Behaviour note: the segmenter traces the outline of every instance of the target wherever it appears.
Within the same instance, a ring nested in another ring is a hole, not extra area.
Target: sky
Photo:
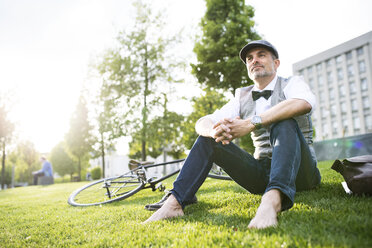
[[[0,0],[0,96],[6,97],[10,107],[9,117],[17,124],[17,140],[31,140],[39,152],[48,152],[63,139],[68,130],[70,118],[75,108],[82,89],[93,89],[97,84],[92,76],[90,64],[106,49],[111,47],[118,32],[130,26],[134,18],[134,11],[131,0]],[[372,16],[369,12],[372,8],[372,0],[314,0],[310,1],[300,0],[246,0],[246,4],[254,6],[256,29],[258,33],[273,44],[279,52],[281,63],[278,73],[283,76],[290,76],[292,72],[292,64],[354,38],[372,30]],[[190,61],[194,59],[192,41],[196,33],[198,23],[205,12],[205,0],[153,0],[155,8],[162,9],[167,18],[169,33],[183,28],[187,36],[183,49]],[[185,93],[191,95],[196,91]]]

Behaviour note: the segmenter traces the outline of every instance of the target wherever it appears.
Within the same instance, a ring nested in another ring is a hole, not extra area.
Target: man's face
[[[254,80],[259,78],[268,77],[274,76],[279,65],[279,61],[278,59],[274,59],[273,56],[270,51],[266,49],[261,47],[257,47],[250,50],[248,52],[246,56],[246,64],[248,72],[248,75],[251,80]]]

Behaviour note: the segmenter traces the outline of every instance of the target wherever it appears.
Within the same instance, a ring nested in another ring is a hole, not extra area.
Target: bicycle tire
[[[230,176],[220,175],[215,174],[211,173],[210,174],[209,172],[208,177],[221,180],[232,180],[232,178]]]
[[[68,203],[73,206],[91,206],[104,204],[113,202],[125,199],[133,195],[139,191],[145,186],[143,181],[138,175],[128,172],[128,173],[120,176],[103,179],[93,182],[80,188],[76,190],[70,195],[68,199]],[[111,186],[114,184],[116,186]]]
[[[211,169],[208,175],[208,177],[221,180],[232,180],[232,179],[227,173],[223,171],[223,169],[218,166],[215,164],[214,164]]]

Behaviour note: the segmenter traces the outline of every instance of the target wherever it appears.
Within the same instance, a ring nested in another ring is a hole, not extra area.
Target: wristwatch
[[[251,119],[251,123],[254,125],[256,129],[260,129],[262,126],[262,120],[260,116],[256,115],[254,115]]]

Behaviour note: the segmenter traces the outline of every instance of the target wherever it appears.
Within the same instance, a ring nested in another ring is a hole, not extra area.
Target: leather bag
[[[336,159],[331,168],[336,171],[340,173],[343,177],[348,187],[353,193],[358,194],[365,194],[372,195],[372,155],[365,155],[361,156],[348,158],[341,161]]]

